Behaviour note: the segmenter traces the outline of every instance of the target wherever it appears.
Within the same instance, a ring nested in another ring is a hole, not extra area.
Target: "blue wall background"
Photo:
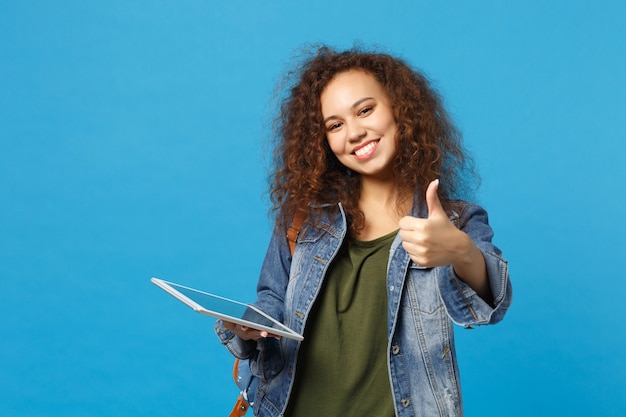
[[[213,320],[193,313],[148,282],[153,275],[250,301],[270,231],[264,187],[270,96],[293,51],[306,42],[323,42],[342,48],[358,42],[381,45],[430,74],[475,155],[484,181],[478,201],[489,209],[497,242],[509,259],[517,298],[506,320],[498,326],[457,332],[467,416],[622,416],[626,414],[624,298],[626,261],[624,124],[626,109],[626,7],[622,1],[361,1],[257,2],[241,1],[3,1],[0,5],[0,350],[0,403],[5,416],[225,416],[237,394],[230,376],[232,360],[211,332]]]

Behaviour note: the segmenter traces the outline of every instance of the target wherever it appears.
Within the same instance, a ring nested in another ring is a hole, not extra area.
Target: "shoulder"
[[[451,222],[458,228],[470,236],[474,242],[480,247],[482,243],[490,244],[495,233],[489,223],[488,213],[484,208],[477,204],[465,201],[454,201],[451,209],[449,210]],[[492,249],[495,253],[499,253],[498,249],[494,248]]]
[[[488,221],[488,215],[486,210],[481,206],[475,203],[462,200],[453,200],[448,203],[448,213],[451,221],[457,225],[462,227],[464,223],[470,220],[470,219]]]
[[[347,225],[346,215],[341,202],[334,204],[327,204],[313,207],[308,219],[302,224],[297,241],[301,242],[319,239],[321,235],[328,234],[339,238],[344,235]]]

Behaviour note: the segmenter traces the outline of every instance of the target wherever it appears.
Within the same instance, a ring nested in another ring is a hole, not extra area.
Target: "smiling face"
[[[344,166],[362,175],[385,179],[391,178],[391,163],[396,151],[396,140],[397,126],[394,119],[390,101],[381,84],[371,75],[361,70],[350,70],[338,74],[327,84],[320,97],[322,114],[328,142],[332,151]]]

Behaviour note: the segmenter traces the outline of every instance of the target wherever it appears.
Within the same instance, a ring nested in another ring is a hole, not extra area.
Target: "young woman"
[[[491,241],[492,233],[485,210],[461,199],[475,180],[468,157],[464,154],[459,134],[449,120],[438,97],[424,77],[400,60],[388,55],[352,50],[341,52],[322,47],[301,65],[283,101],[277,125],[279,140],[271,190],[277,224],[259,277],[257,306],[305,336],[303,343],[227,323],[216,322],[217,336],[237,358],[249,359],[251,371],[261,380],[254,401],[255,416],[384,416],[459,416],[463,414],[452,322],[466,327],[500,322],[512,301],[507,265]],[[295,216],[304,219],[292,258],[286,234]]]

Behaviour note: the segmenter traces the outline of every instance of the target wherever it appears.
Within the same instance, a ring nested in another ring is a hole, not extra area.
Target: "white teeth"
[[[372,142],[354,152],[356,156],[362,156],[369,153],[376,147],[377,143],[378,142]]]

